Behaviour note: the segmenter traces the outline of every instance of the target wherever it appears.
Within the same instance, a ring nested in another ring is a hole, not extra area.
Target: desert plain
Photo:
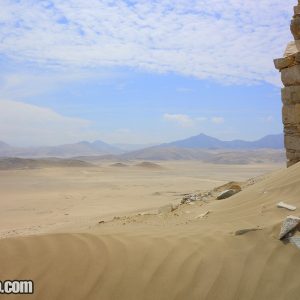
[[[190,161],[122,162],[100,161],[93,166],[67,167],[47,167],[0,170],[1,207],[0,278],[34,280],[34,294],[25,296],[15,295],[0,296],[4,299],[18,299],[22,297],[30,299],[216,299],[224,300],[239,299],[299,299],[300,288],[298,274],[300,263],[300,252],[294,245],[280,241],[278,237],[282,222],[291,212],[276,207],[278,201],[285,201],[295,206],[300,207],[300,164],[287,169],[283,164],[221,165]],[[243,190],[228,199],[216,200],[218,194],[232,184],[241,186]],[[198,201],[180,204],[186,194],[205,195]],[[173,210],[165,210],[171,205]]]
[[[184,194],[208,191],[231,181],[244,181],[252,177],[256,177],[280,168],[283,164],[273,164],[225,165],[208,164],[197,161],[166,161],[144,162],[136,161],[124,162],[112,161],[100,162],[96,161],[92,166],[68,167],[63,166],[47,167],[41,166],[17,168],[9,168],[0,171],[0,196],[1,200],[0,223],[0,237],[26,235],[51,232],[87,230],[100,221],[107,221],[115,217],[124,215],[145,212],[154,212],[162,206],[169,204],[179,204]]]

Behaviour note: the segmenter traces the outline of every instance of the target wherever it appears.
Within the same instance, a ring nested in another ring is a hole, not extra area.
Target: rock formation
[[[285,142],[286,153],[288,162],[287,163],[288,167],[300,161],[300,0],[298,0],[298,5],[294,7],[294,15],[290,26],[291,32],[295,40],[289,43],[284,54],[283,58],[275,59],[274,62],[276,69],[280,70],[281,74],[281,79],[285,88],[282,89],[282,100],[283,104],[282,117],[284,126]]]

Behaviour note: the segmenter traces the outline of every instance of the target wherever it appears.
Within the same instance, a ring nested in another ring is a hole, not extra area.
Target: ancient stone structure
[[[298,0],[298,5],[294,7],[294,14],[290,28],[295,40],[289,43],[284,54],[283,58],[275,59],[274,62],[275,66],[281,73],[281,77],[284,87],[282,90],[282,100],[283,104],[282,117],[284,126],[285,142],[286,153],[288,162],[288,167],[300,161],[300,0]]]

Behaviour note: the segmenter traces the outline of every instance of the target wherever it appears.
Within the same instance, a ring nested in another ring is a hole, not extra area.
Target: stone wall
[[[291,22],[290,28],[295,40],[289,43],[284,54],[283,58],[275,59],[274,62],[275,66],[281,73],[281,79],[284,86],[282,90],[282,99],[283,105],[282,114],[282,118],[284,126],[285,142],[286,153],[288,162],[287,163],[288,167],[300,161],[300,0],[298,0],[298,5],[294,7],[294,16]]]

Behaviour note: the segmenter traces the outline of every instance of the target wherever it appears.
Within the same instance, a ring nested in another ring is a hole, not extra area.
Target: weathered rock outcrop
[[[298,5],[294,7],[294,14],[290,28],[295,40],[289,43],[284,54],[283,58],[279,58],[274,60],[275,67],[281,72],[281,77],[284,87],[282,90],[282,103],[283,101],[282,117],[284,126],[285,140],[285,144],[287,159],[288,160],[287,165],[288,167],[300,161],[300,0],[298,0]]]

